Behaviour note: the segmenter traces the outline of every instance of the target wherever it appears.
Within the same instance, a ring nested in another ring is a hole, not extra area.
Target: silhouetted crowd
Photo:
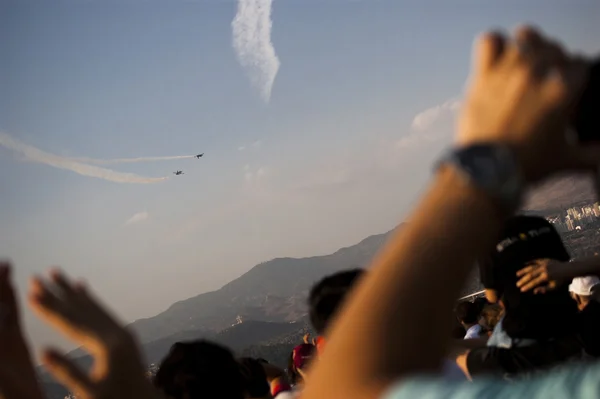
[[[566,133],[581,100],[592,82],[588,60],[572,55],[531,27],[522,27],[511,38],[498,33],[487,33],[478,40],[468,89],[458,119],[454,148],[440,162],[429,188],[407,222],[380,251],[367,270],[353,269],[327,276],[312,287],[307,300],[310,321],[318,336],[312,339],[308,336],[291,351],[285,371],[263,359],[237,358],[230,349],[205,340],[174,343],[152,380],[147,380],[137,339],[93,296],[85,285],[54,269],[47,277],[32,277],[27,303],[38,316],[59,332],[83,346],[95,359],[90,371],[81,370],[59,350],[45,349],[40,356],[47,370],[81,399],[315,398],[365,399],[466,398],[600,398],[600,257],[572,260],[558,232],[542,217],[516,215],[527,188],[556,173],[573,170],[597,176],[600,159],[600,145],[573,141]],[[21,326],[9,263],[0,265],[0,399],[44,399]],[[475,264],[485,289],[484,297],[456,302],[456,298]]]

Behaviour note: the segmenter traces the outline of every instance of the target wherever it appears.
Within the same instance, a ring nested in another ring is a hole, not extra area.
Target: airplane
[[[175,171],[177,172],[173,172],[173,174],[178,175],[180,175],[185,174],[181,171]]]
[[[195,156],[197,159],[198,159],[204,155],[203,153],[201,154],[199,154]]]

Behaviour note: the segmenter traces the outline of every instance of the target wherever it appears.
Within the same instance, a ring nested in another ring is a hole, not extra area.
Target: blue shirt
[[[496,379],[484,378],[477,379],[472,382],[464,382],[440,379],[433,377],[415,377],[406,379],[392,388],[382,399],[519,399],[595,399],[600,398],[600,362],[590,365],[573,365],[527,380],[522,380],[512,383]]]

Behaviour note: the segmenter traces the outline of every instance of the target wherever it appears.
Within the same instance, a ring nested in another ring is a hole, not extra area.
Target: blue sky
[[[104,166],[149,177],[171,176],[171,172],[180,168],[187,174],[155,184],[119,184],[24,160],[0,146],[0,253],[14,260],[20,289],[23,294],[28,276],[55,264],[88,281],[125,321],[154,315],[176,301],[219,287],[260,262],[278,256],[305,256],[327,253],[393,227],[406,214],[430,172],[431,159],[448,143],[456,103],[468,74],[470,47],[476,34],[490,27],[510,28],[522,21],[532,21],[567,43],[570,48],[592,53],[600,51],[600,4],[596,1],[410,1],[274,0],[272,39],[280,64],[268,105],[263,101],[236,58],[232,45],[231,22],[238,6],[235,1],[202,0],[40,1],[0,1],[0,131],[27,144],[62,157],[119,158],[207,153],[204,158]],[[26,311],[25,319],[34,343],[61,342]],[[411,126],[416,115],[433,107],[420,130]],[[137,223],[125,225],[130,218],[141,213],[148,216]]]

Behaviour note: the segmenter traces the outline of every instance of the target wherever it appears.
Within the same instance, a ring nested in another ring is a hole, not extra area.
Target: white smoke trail
[[[43,151],[19,141],[4,133],[0,132],[0,145],[22,156],[29,161],[44,164],[58,168],[71,171],[81,175],[93,177],[119,183],[129,183],[146,184],[162,182],[169,177],[151,178],[129,173],[123,173],[95,166],[89,165],[49,153]]]
[[[271,92],[280,64],[271,40],[271,33],[272,23],[271,18],[272,0],[238,0],[238,6],[237,13],[232,22],[233,46],[241,65],[247,72],[253,85],[257,87],[264,101],[268,103],[271,96]]]
[[[104,165],[114,164],[131,163],[147,162],[164,161],[176,160],[187,159],[195,158],[195,155],[184,155],[180,156],[168,156],[146,157],[128,158],[106,159],[82,158],[68,158],[71,160],[76,162],[80,162],[89,164]]]

